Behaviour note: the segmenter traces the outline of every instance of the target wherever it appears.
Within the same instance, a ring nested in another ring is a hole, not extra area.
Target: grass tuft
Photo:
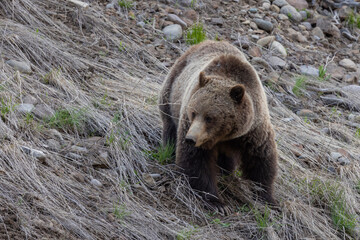
[[[163,165],[171,163],[175,150],[175,145],[171,143],[168,143],[165,145],[162,144],[159,146],[154,150],[147,152],[151,159],[156,161],[160,164]]]
[[[84,129],[85,125],[86,116],[85,115],[85,110],[83,109],[78,109],[75,108],[71,109],[61,109],[55,112],[53,116],[46,120],[44,121],[46,122],[48,127],[55,128],[66,131],[71,131]]]
[[[200,23],[196,23],[188,29],[186,36],[186,42],[191,45],[194,45],[206,40],[206,32],[203,27],[204,26]]]
[[[301,76],[297,78],[294,86],[292,90],[294,94],[298,97],[304,96],[303,95],[303,90],[305,89],[306,83],[306,77],[302,76]]]

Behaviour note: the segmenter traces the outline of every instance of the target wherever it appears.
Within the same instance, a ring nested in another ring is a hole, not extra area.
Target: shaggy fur
[[[238,49],[225,42],[206,41],[191,48],[176,61],[165,81],[160,96],[160,108],[163,125],[163,143],[176,143],[176,163],[182,168],[189,178],[189,182],[194,189],[200,190],[206,200],[216,208],[222,209],[224,205],[218,194],[216,182],[216,176],[220,169],[225,173],[232,173],[238,166],[242,171],[244,177],[253,181],[265,190],[258,193],[260,197],[270,203],[274,203],[273,194],[273,185],[276,174],[277,164],[277,152],[273,128],[270,122],[266,97],[257,73]]]

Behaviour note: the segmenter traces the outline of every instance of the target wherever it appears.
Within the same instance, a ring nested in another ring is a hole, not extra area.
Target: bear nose
[[[186,143],[190,144],[195,145],[196,141],[196,137],[194,136],[186,136],[185,139]]]

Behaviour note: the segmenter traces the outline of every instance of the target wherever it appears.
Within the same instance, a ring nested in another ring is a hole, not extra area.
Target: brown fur
[[[220,168],[223,172],[232,173],[238,166],[242,171],[244,177],[253,181],[265,189],[258,194],[267,202],[274,203],[273,194],[273,185],[276,174],[277,164],[277,152],[273,128],[270,122],[266,97],[260,81],[254,69],[239,50],[226,42],[206,41],[191,48],[177,60],[164,82],[160,97],[160,108],[163,125],[163,143],[169,142],[176,143],[176,162],[189,177],[189,182],[193,188],[201,191],[205,199],[216,207],[221,208],[223,203],[218,194],[216,183],[216,176]]]

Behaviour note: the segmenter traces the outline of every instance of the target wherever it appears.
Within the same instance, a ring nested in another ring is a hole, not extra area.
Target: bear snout
[[[196,143],[196,137],[194,136],[190,136],[186,135],[185,141],[190,144],[193,145],[197,144]]]
[[[195,120],[191,125],[185,137],[185,141],[195,146],[196,147],[200,147],[206,140],[206,136],[207,136],[203,122],[198,120]]]

